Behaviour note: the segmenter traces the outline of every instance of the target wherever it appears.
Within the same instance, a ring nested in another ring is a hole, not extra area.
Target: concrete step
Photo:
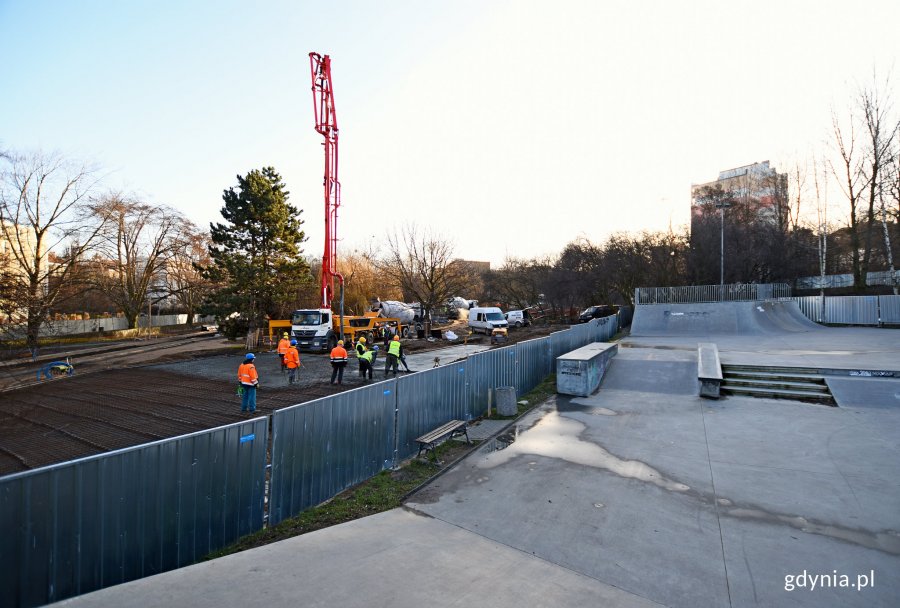
[[[812,375],[817,376],[821,375],[819,368],[790,367],[780,366],[756,366],[750,365],[722,364],[723,371],[730,370],[735,372],[744,371],[766,373],[784,373],[794,375]]]
[[[817,393],[828,393],[829,389],[825,383],[795,382],[778,378],[755,379],[753,378],[737,378],[729,375],[725,377],[723,385],[767,389],[767,388],[776,389],[807,391]]]
[[[786,399],[817,403],[832,406],[837,406],[830,393],[769,388],[736,386],[727,384],[721,385],[721,391],[726,394],[763,398]]]
[[[818,375],[759,372],[743,371],[735,372],[731,370],[724,370],[722,375],[726,378],[744,379],[753,380],[779,382],[793,382],[825,385],[825,380],[824,376]]]

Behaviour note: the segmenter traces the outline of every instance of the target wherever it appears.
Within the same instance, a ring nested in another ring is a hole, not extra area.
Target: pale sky
[[[715,179],[720,170],[768,159],[780,171],[809,153],[824,150],[832,106],[845,113],[859,84],[870,82],[873,69],[898,74],[900,1],[733,2],[469,1],[339,1],[0,0],[0,148],[61,152],[102,166],[106,184],[176,208],[203,227],[221,220],[222,191],[252,169],[272,165],[284,176],[293,204],[304,210],[307,253],[320,257],[323,242],[322,147],[314,128],[308,52],[331,55],[340,139],[342,195],[339,253],[374,241],[407,222],[429,227],[454,242],[459,257],[501,264],[507,255],[521,257],[558,253],[570,241],[582,236],[599,243],[616,231],[662,230],[689,222],[690,185]]]

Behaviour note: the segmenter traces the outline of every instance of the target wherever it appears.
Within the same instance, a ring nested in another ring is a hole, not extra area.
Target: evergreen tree
[[[251,330],[261,326],[266,316],[279,319],[294,305],[299,290],[312,281],[309,266],[302,256],[301,246],[305,239],[300,216],[301,211],[288,203],[288,195],[281,177],[272,167],[253,170],[244,177],[237,175],[238,185],[224,191],[221,213],[226,223],[210,224],[211,243],[209,251],[212,264],[202,270],[205,277],[221,286],[212,295],[204,311],[215,313],[220,322],[236,312]]]

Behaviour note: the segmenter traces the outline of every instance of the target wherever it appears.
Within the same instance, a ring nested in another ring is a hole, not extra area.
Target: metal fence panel
[[[468,357],[469,364],[466,370],[467,389],[474,418],[486,412],[488,390],[503,386],[516,386],[517,353],[515,345],[477,353]]]
[[[641,287],[635,289],[635,304],[654,304],[695,303],[725,301],[749,301],[786,298],[791,298],[791,286],[783,283],[776,284],[736,284],[666,287]]]
[[[797,303],[801,312],[808,318],[813,321],[819,323],[826,323],[825,319],[823,318],[822,303],[822,299],[818,296],[805,296],[801,297],[795,297],[791,299]]]
[[[272,468],[269,510],[269,523],[274,525],[332,497],[341,491],[376,474],[393,463],[396,433],[395,424],[396,392],[397,380],[386,381],[276,411],[272,414],[273,422]]]
[[[556,372],[556,359],[563,354],[575,349],[574,333],[569,329],[561,331],[552,333],[549,337],[550,345],[551,367],[551,373]]]
[[[267,433],[267,419],[263,418],[0,478],[0,538],[0,606],[37,606],[189,564],[263,526]]]
[[[397,462],[415,453],[419,448],[414,439],[450,420],[471,420],[473,416],[470,410],[466,388],[466,375],[467,361],[462,361],[398,378],[397,386],[397,431],[398,443]]]
[[[865,325],[878,325],[878,319],[877,311],[878,296],[833,296],[825,298],[826,322],[832,324]]]
[[[516,386],[517,394],[521,395],[535,388],[545,377],[551,373],[550,356],[550,341],[546,338],[540,338],[517,343],[518,370]]]
[[[879,297],[879,304],[880,318],[882,323],[891,324],[900,324],[900,295],[884,295]]]

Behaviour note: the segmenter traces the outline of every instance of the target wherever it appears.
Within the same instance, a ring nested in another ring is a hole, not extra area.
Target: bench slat
[[[448,435],[452,437],[457,434],[465,433],[467,442],[469,442],[466,421],[453,420],[421,436],[415,440],[419,445],[419,456],[423,450],[427,452],[434,449],[437,441],[443,437]]]

